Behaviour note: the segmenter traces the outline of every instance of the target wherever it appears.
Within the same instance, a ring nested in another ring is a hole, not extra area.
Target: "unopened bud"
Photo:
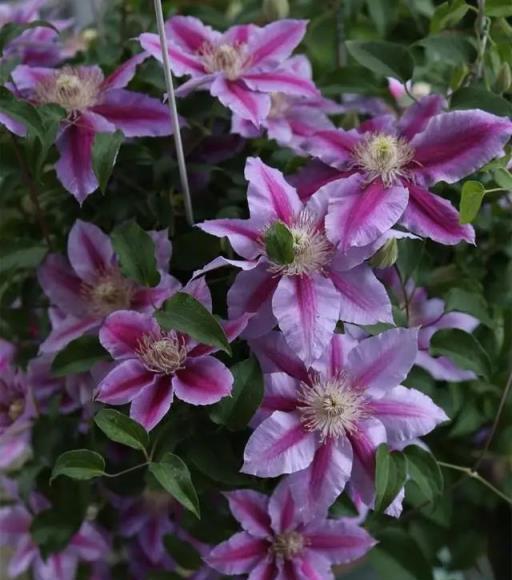
[[[382,269],[392,266],[396,261],[398,257],[398,246],[397,241],[394,237],[385,243],[374,255],[369,262],[370,266],[375,268]]]
[[[262,9],[265,19],[269,21],[272,21],[285,18],[289,15],[289,4],[288,0],[263,0],[263,4]]]
[[[498,93],[502,93],[507,92],[510,88],[512,84],[512,75],[510,65],[504,62],[500,69],[496,78],[495,85],[495,91]]]

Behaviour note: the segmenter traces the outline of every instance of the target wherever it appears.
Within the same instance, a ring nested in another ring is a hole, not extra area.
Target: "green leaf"
[[[47,252],[47,248],[40,245],[35,245],[28,247],[19,247],[23,242],[18,240],[8,244],[2,244],[3,247],[0,248],[0,274],[11,270],[26,269],[35,269],[41,262]]]
[[[432,355],[447,356],[458,366],[464,369],[472,371],[488,380],[491,374],[491,363],[488,355],[474,336],[458,329],[444,329],[435,333],[432,338],[430,346],[430,352]]]
[[[189,470],[187,466],[181,458],[171,453],[166,453],[160,462],[150,464],[149,470],[154,476],[163,488],[175,498],[180,504],[200,518],[199,500],[194,486],[192,482]]]
[[[265,246],[267,255],[270,260],[276,264],[286,265],[292,263],[294,259],[294,243],[293,236],[289,229],[282,222],[275,222],[267,231],[265,235]]]
[[[473,109],[478,108],[500,116],[512,116],[512,104],[502,97],[486,90],[482,88],[472,87],[464,87],[454,93],[451,100],[451,107],[454,109]]]
[[[481,206],[485,193],[485,188],[479,181],[466,181],[462,188],[459,208],[460,216],[460,224],[466,224],[471,223],[477,216]]]
[[[386,35],[396,20],[399,4],[394,0],[367,0],[367,5],[369,14],[375,25],[379,35],[384,36]]]
[[[329,73],[329,74],[322,78],[323,82],[321,84],[323,93],[327,96],[336,96],[342,93],[370,93],[374,94],[379,93],[383,90],[384,85],[381,79],[378,80],[374,75],[369,73],[368,69],[364,67],[355,65],[356,66],[347,66]]]
[[[94,172],[97,178],[102,193],[106,192],[108,182],[110,178],[119,150],[124,138],[123,133],[119,130],[112,133],[97,133],[94,139],[92,160]]]
[[[156,317],[159,323],[164,329],[169,330],[173,329],[187,334],[199,342],[222,349],[222,350],[231,355],[231,350],[226,336],[221,326],[214,316],[198,301],[187,293],[182,292],[178,292],[168,300],[164,304],[162,309],[156,313]]]
[[[211,408],[210,417],[215,423],[227,426],[231,430],[240,430],[246,427],[250,420],[262,401],[264,389],[263,388],[263,378],[259,364],[251,358],[240,362],[231,367],[231,371],[234,377],[234,383],[231,395],[230,397],[226,397]]]
[[[97,362],[109,360],[108,352],[103,348],[96,336],[86,335],[72,341],[61,351],[55,357],[52,364],[52,372],[57,377],[89,371]]]
[[[375,488],[376,488],[375,511],[385,511],[397,495],[405,483],[406,477],[406,463],[405,458],[401,452],[396,451],[390,452],[387,444],[383,443],[377,448],[376,457]]]
[[[462,288],[452,288],[449,292],[446,298],[445,308],[446,312],[457,311],[465,312],[474,316],[479,320],[490,328],[494,328],[495,324],[489,314],[488,305],[483,295],[479,293],[466,290]]]
[[[430,32],[435,33],[439,32],[446,28],[452,27],[461,21],[469,9],[469,5],[463,0],[452,0],[454,1],[444,2],[437,7],[430,23]]]
[[[507,169],[501,168],[494,171],[493,174],[494,181],[502,188],[506,190],[512,191],[512,175]]]
[[[163,541],[167,551],[181,568],[188,570],[195,570],[201,567],[202,563],[202,557],[194,547],[190,543],[180,539],[174,535],[169,534],[164,536]]]
[[[443,477],[437,461],[431,453],[416,445],[409,445],[403,452],[407,461],[407,471],[409,476],[419,488],[427,500],[431,501],[443,492]]]
[[[407,48],[398,44],[387,42],[346,41],[346,45],[348,50],[352,57],[360,64],[378,74],[383,76],[396,78],[404,82],[408,81],[412,77],[414,68],[414,62]]]
[[[83,480],[87,480],[105,475],[105,460],[99,453],[86,449],[79,449],[65,452],[58,457],[53,469],[50,482],[59,476],[63,475],[73,479]]]
[[[6,113],[17,121],[23,124],[30,130],[43,142],[45,138],[44,126],[36,108],[25,101],[18,99],[4,87],[0,87],[0,111]]]
[[[512,16],[512,2],[509,0],[487,0],[485,4],[485,14],[490,17],[499,17],[506,18]]]
[[[445,33],[439,34],[433,34],[416,42],[415,45],[423,46],[427,52],[428,60],[438,60],[447,64],[458,65],[463,65],[474,60],[476,54],[474,46],[469,38],[458,33]]]
[[[160,275],[157,269],[157,264],[155,256],[155,245],[150,235],[146,232],[134,221],[130,220],[116,227],[111,234],[112,243],[119,260],[121,269],[124,275],[142,284],[153,287],[157,285],[160,281]]]
[[[124,414],[115,410],[105,408],[100,410],[94,419],[96,424],[105,434],[111,440],[138,450],[145,451],[149,443],[149,435],[141,425]]]

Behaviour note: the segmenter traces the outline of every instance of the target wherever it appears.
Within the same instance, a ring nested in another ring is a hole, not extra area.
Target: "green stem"
[[[105,473],[104,476],[110,478],[115,478],[126,474],[142,468],[148,466],[150,463],[150,461],[146,461],[145,463],[134,466],[121,471],[116,473]]]

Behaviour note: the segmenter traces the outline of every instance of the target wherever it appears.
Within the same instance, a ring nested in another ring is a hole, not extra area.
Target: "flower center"
[[[39,82],[35,89],[36,98],[39,103],[46,104],[50,103],[59,105],[69,112],[78,111],[82,111],[95,105],[98,99],[101,85],[103,81],[103,75],[99,69],[91,67],[76,67],[66,66]]]
[[[304,537],[299,533],[295,531],[291,531],[289,532],[285,532],[276,536],[271,546],[270,550],[275,555],[287,559],[291,559],[302,551],[305,545]]]
[[[407,165],[410,164],[414,157],[414,151],[407,140],[388,135],[377,133],[379,134],[371,134],[361,140],[356,146],[354,150],[354,165],[364,171],[368,176],[369,182],[374,179],[380,177],[386,186],[390,186],[399,178],[407,175]]]
[[[332,258],[335,251],[334,247],[327,238],[322,228],[320,228],[315,217],[304,209],[289,228],[287,226],[292,238],[292,246],[293,258],[291,262],[284,264],[272,263],[270,267],[270,271],[287,276],[310,274],[317,272],[322,272]]]
[[[337,438],[355,430],[357,423],[365,415],[364,398],[353,386],[349,377],[343,372],[332,378],[325,380],[319,377],[315,378],[311,385],[305,383],[301,384],[298,398],[300,402],[298,408],[304,428],[309,431],[319,431],[322,441],[329,437]]]
[[[25,404],[23,399],[16,399],[9,404],[8,413],[8,417],[13,423],[23,412]]]
[[[163,333],[160,335],[145,335],[139,343],[137,351],[144,365],[149,371],[161,374],[170,375],[182,368],[187,356],[187,351],[184,339],[179,337],[173,330],[168,333]]]
[[[130,307],[134,289],[132,282],[122,276],[120,272],[116,269],[101,275],[97,281],[92,285],[84,284],[82,288],[82,293],[87,303],[90,313],[98,317],[104,317],[113,312],[119,310],[127,309]]]
[[[217,45],[213,45],[206,43],[201,50],[202,59],[204,68],[208,73],[223,72],[227,79],[234,80],[240,76],[248,62],[246,48],[246,44],[240,44],[234,45],[223,43]]]

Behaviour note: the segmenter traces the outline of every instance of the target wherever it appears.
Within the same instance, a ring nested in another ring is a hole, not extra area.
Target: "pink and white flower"
[[[325,171],[320,171],[318,186],[323,186],[330,198],[326,227],[328,238],[342,248],[367,245],[398,222],[416,234],[450,245],[465,241],[474,243],[474,231],[471,225],[460,225],[458,213],[450,202],[429,191],[429,187],[441,181],[454,183],[477,170],[494,158],[503,154],[504,147],[512,134],[512,121],[478,110],[442,112],[443,98],[433,95],[423,99],[405,111],[398,123],[393,116],[382,116],[365,122],[356,130],[342,130],[320,131],[309,140],[308,149],[313,156],[339,171],[338,178],[332,171],[330,178]],[[312,192],[316,189],[311,182],[307,185]]]
[[[180,288],[180,283],[167,273],[171,254],[171,246],[165,230],[150,233],[155,243],[155,255],[160,276],[160,283],[154,288],[145,287],[122,275],[110,238],[101,230],[93,224],[77,220],[71,229],[68,240],[68,258],[58,254],[49,254],[38,271],[38,279],[41,286],[53,305],[59,309],[52,316],[53,330],[40,347],[41,352],[55,352],[60,350],[70,342],[88,332],[97,331],[107,315],[117,310],[131,309],[143,312],[150,312],[159,307],[169,296]]]
[[[343,254],[328,239],[324,223],[329,200],[326,191],[320,191],[303,204],[295,189],[289,185],[279,171],[266,165],[259,158],[248,158],[244,175],[249,182],[248,197],[251,219],[222,219],[207,221],[197,226],[206,232],[219,237],[227,236],[236,252],[245,258],[246,262],[230,262],[242,268],[228,294],[228,309],[230,318],[235,318],[245,313],[255,314],[245,336],[259,336],[269,331],[278,323],[292,349],[309,365],[320,356],[328,344],[339,320],[361,324],[392,322],[391,308],[387,292],[364,261],[375,252],[381,242]],[[277,264],[266,253],[265,238],[270,227],[276,223],[283,224],[293,236],[293,261],[287,264]]]
[[[211,567],[226,575],[249,574],[249,578],[296,580],[335,579],[331,569],[333,565],[351,562],[365,555],[376,542],[365,530],[347,519],[328,519],[304,514],[299,503],[295,500],[287,483],[283,481],[278,486],[270,498],[261,493],[250,490],[238,490],[226,494],[232,514],[244,529],[213,549],[206,560]]]
[[[290,485],[299,505],[306,511],[324,511],[331,505],[350,480],[350,492],[369,507],[373,505],[375,494],[374,482],[376,449],[383,442],[393,448],[428,433],[447,418],[446,414],[423,393],[400,385],[414,364],[417,353],[417,329],[393,329],[354,345],[353,339],[336,334],[320,359],[307,369],[278,334],[274,333],[251,344],[266,373],[266,391],[259,418],[267,417],[256,427],[248,442],[244,454],[245,462],[242,471],[263,477],[291,474]]]
[[[147,55],[139,54],[128,60],[106,78],[98,66],[67,66],[57,69],[20,65],[12,72],[13,84],[12,89],[18,97],[26,99],[36,105],[55,104],[66,110],[66,116],[61,125],[56,144],[61,157],[56,165],[57,176],[64,187],[82,204],[88,195],[98,188],[98,182],[93,170],[92,152],[95,135],[99,133],[111,133],[119,129],[127,137],[164,136],[172,133],[168,110],[160,101],[147,95],[126,90],[126,86],[134,76],[137,65],[144,61]]]
[[[98,400],[111,405],[123,405],[131,402],[130,416],[148,430],[153,429],[170,409],[174,396],[191,405],[211,405],[229,394],[233,383],[233,376],[225,365],[212,356],[216,349],[196,342],[181,332],[163,330],[151,315],[124,310],[109,315],[100,331],[100,341],[119,364],[100,382]],[[245,328],[247,316],[223,324],[228,340],[234,340]],[[203,278],[189,284],[187,289],[198,297],[203,296],[203,301],[211,308],[209,292]]]
[[[190,80],[179,88],[178,95],[183,96],[196,89],[206,89],[224,105],[241,118],[249,121],[258,127],[271,111],[271,93],[278,93],[319,98],[319,92],[311,81],[282,65],[303,38],[307,22],[298,20],[281,20],[260,28],[254,25],[233,26],[223,33],[217,32],[194,17],[186,16],[175,16],[166,23],[166,32],[169,42],[169,56],[172,72],[177,76],[192,76]],[[145,33],[138,37],[142,48],[161,62],[162,58],[161,44],[157,34]]]

